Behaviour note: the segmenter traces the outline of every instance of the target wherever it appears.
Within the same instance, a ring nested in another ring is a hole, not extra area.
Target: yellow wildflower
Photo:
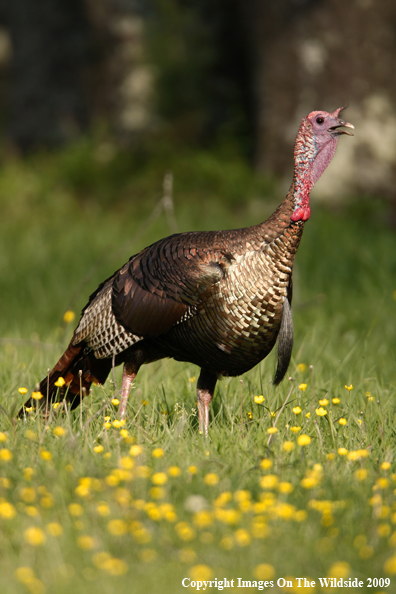
[[[389,479],[388,479],[384,477],[379,477],[375,483],[378,488],[383,490],[384,489],[388,488],[390,483],[389,484]]]
[[[346,579],[350,573],[351,569],[349,564],[347,562],[339,561],[338,561],[331,566],[328,572],[328,577],[330,578],[341,579]]]
[[[345,389],[347,389],[349,391],[353,390],[353,386],[351,383],[349,386],[345,385]]]
[[[19,389],[18,387],[18,392],[23,395],[25,395],[28,391],[29,390],[25,387],[20,387]]]
[[[68,324],[74,321],[75,317],[75,313],[73,311],[69,310],[68,310],[64,313],[63,317],[63,321]]]
[[[139,554],[139,558],[142,562],[147,563],[153,562],[156,558],[157,557],[157,553],[154,549],[150,549],[146,548],[148,549],[142,549]]]
[[[348,459],[351,460],[356,460],[363,459],[369,456],[370,452],[366,449],[359,449],[361,450],[357,450],[349,452],[348,453]],[[343,454],[341,455],[346,455],[344,454]]]
[[[303,383],[299,384],[298,388],[302,391],[305,391],[307,387],[307,384],[306,383]]]
[[[120,536],[125,535],[128,529],[127,523],[122,519],[114,519],[109,521],[107,525],[107,529],[110,534],[114,536]]]
[[[271,427],[267,429],[267,433],[271,435],[276,433],[278,432],[278,428],[276,427]]]
[[[66,383],[63,377],[59,377],[54,383],[55,386],[58,387],[63,387],[65,384]]]
[[[259,396],[254,396],[254,401],[256,404],[260,404],[264,402],[265,400],[264,396],[262,395],[257,395]]]
[[[250,420],[254,419],[253,418],[253,416],[252,412],[247,412],[247,415]]]
[[[163,472],[158,472],[153,475],[151,481],[152,479],[153,484],[160,486],[165,485],[168,479],[167,475]]]
[[[152,457],[156,458],[160,458],[164,456],[164,450],[161,448],[155,448],[152,452]]]
[[[356,480],[361,481],[366,480],[368,476],[368,470],[366,469],[358,469],[354,474]]]
[[[123,420],[116,419],[112,423],[115,428],[120,428],[124,426],[126,422],[124,418]]]
[[[229,536],[224,536],[226,537],[223,537],[219,544],[222,549],[226,550],[230,550],[234,547],[234,543],[233,538]]]
[[[178,556],[179,560],[183,563],[190,564],[196,561],[197,557],[196,552],[191,549],[181,549],[178,554]]]
[[[382,470],[386,470],[386,471],[390,469],[391,467],[391,466],[390,462],[386,462],[388,461],[384,462],[383,462],[380,467]]]
[[[14,506],[3,498],[0,498],[0,518],[7,519],[13,519],[16,515],[16,510]]]
[[[39,528],[35,526],[31,526],[24,531],[24,539],[27,544],[34,546],[38,546],[43,545],[46,541],[46,536],[44,532]]]
[[[22,567],[18,567],[15,571],[15,574],[18,580],[19,581],[27,585],[30,584],[36,580],[35,574],[34,570],[30,567],[20,566]]]
[[[297,415],[301,413],[302,412],[302,408],[301,410],[300,406],[297,406],[292,409],[293,413]]]
[[[178,522],[180,523],[176,524],[175,529],[180,539],[187,542],[194,539],[196,535],[195,530],[186,522]]]
[[[299,446],[305,446],[310,444],[311,443],[311,439],[308,435],[302,434],[298,436],[297,442]]]
[[[97,546],[97,542],[96,541],[92,536],[88,535],[82,535],[77,538],[77,546],[83,550],[91,550]]]
[[[305,414],[305,416],[308,420],[310,418],[311,414],[310,412],[309,412]]]
[[[326,398],[319,400],[319,405],[324,407],[328,405],[329,404],[329,400]]]
[[[41,450],[40,453],[40,457],[45,461],[50,461],[52,458],[52,453],[46,450]]]
[[[294,489],[293,485],[291,483],[287,482],[280,482],[277,487],[279,492],[284,494],[288,494],[292,492]]]
[[[384,565],[384,572],[389,575],[393,575],[396,574],[396,555],[387,559]]]
[[[316,415],[320,416],[324,416],[327,415],[327,410],[322,407],[319,408],[315,410],[316,414]]]
[[[37,497],[36,490],[32,487],[26,487],[21,489],[20,494],[20,498],[26,503],[31,503],[35,501]]]
[[[192,581],[205,582],[209,580],[213,577],[213,570],[209,566],[202,564],[193,566],[190,570],[189,575]]]
[[[193,465],[190,465],[187,469],[188,472],[192,475],[196,474],[198,471],[198,470],[197,466]]]
[[[173,478],[176,478],[180,476],[182,472],[180,468],[177,466],[170,466],[167,471],[169,476]]]
[[[293,426],[289,428],[291,429],[290,430],[294,433],[298,433],[301,429],[301,427],[299,426]]]
[[[43,398],[43,394],[40,393],[42,392],[36,391],[38,392],[34,391],[31,396],[34,400],[38,400],[42,398]]]
[[[12,460],[13,459],[13,455],[11,451],[5,448],[0,450],[0,461],[8,462]]]
[[[244,547],[250,545],[251,541],[251,537],[249,533],[246,529],[239,529],[235,531],[234,536],[235,541],[240,547]]]
[[[317,477],[313,476],[309,476],[304,478],[300,481],[301,486],[306,489],[311,489],[318,485],[319,481]]]
[[[266,470],[270,469],[273,465],[273,462],[268,458],[263,458],[260,463],[260,467],[265,470]]]
[[[34,474],[34,469],[30,467],[27,467],[23,469],[24,479],[29,482]]]
[[[53,434],[57,437],[61,437],[65,435],[66,431],[63,427],[59,426],[56,426],[53,430]]]
[[[269,564],[265,563],[263,563],[256,566],[253,572],[254,577],[258,579],[263,581],[267,581],[272,580],[275,576],[275,570],[273,566]],[[299,364],[302,365],[304,364]]]
[[[200,510],[194,514],[194,520],[193,518],[194,525],[198,528],[206,528],[212,525],[214,520],[214,516],[212,512],[208,510]]]
[[[297,365],[296,370],[301,373],[305,372],[307,368],[307,365],[305,363],[301,363]]]
[[[340,418],[338,421],[339,424],[343,426],[345,426],[347,424],[347,420],[344,418]]]
[[[337,404],[336,405],[340,403],[340,398],[336,397],[335,396],[332,400],[333,404]]]
[[[81,516],[84,512],[84,511],[81,505],[77,503],[73,503],[69,504],[68,508],[70,515],[77,517]]]
[[[346,448],[342,447],[340,447],[339,449],[338,447],[338,451],[337,449],[339,455],[344,456],[348,454],[348,450]]]
[[[47,531],[50,536],[57,537],[61,536],[63,532],[63,529],[61,524],[57,522],[51,522],[46,525],[46,527]]]
[[[213,486],[219,483],[219,479],[220,480],[217,474],[215,473],[209,473],[205,475],[204,480],[205,484],[210,485],[208,486]]]
[[[383,523],[381,524],[379,524],[377,528],[377,533],[380,538],[388,538],[391,532],[391,528],[389,524]]]
[[[276,475],[270,474],[262,477],[259,482],[261,488],[266,490],[275,489],[278,485],[279,481],[279,477]]]
[[[143,447],[140,445],[134,445],[130,448],[129,453],[130,455],[134,457],[136,457],[142,454],[143,452]]]
[[[285,441],[284,443],[283,441],[282,447],[283,451],[288,452],[290,452],[294,450],[295,449],[295,445],[293,442],[289,441]]]
[[[94,445],[93,451],[96,453],[101,453],[105,450],[104,449],[103,445],[99,444],[95,446]]]
[[[111,401],[112,405],[114,406],[118,406],[119,404],[119,399],[117,398],[113,398]]]

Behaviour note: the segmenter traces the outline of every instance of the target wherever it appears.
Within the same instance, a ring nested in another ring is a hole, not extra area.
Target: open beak
[[[350,123],[346,122],[340,118],[337,119],[337,124],[333,126],[331,126],[328,130],[329,133],[334,136],[338,136],[342,134],[353,136],[353,133],[346,130],[340,128],[349,128],[354,129],[354,126]]]

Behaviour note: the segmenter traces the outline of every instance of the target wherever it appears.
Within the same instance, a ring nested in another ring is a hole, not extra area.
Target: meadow
[[[293,302],[295,341],[289,376],[276,390],[271,383],[275,365],[275,353],[243,377],[221,380],[212,404],[209,439],[198,434],[195,389],[198,368],[168,360],[142,368],[131,392],[126,421],[121,423],[117,415],[121,370],[117,368],[104,386],[96,386],[73,413],[59,405],[47,421],[30,412],[24,420],[15,420],[18,409],[63,351],[89,295],[99,283],[145,245],[173,231],[237,227],[263,221],[282,199],[271,180],[258,178],[235,154],[159,150],[158,155],[120,153],[109,143],[84,141],[55,155],[37,155],[25,161],[2,158],[0,177],[0,290],[2,314],[0,324],[0,590],[3,594],[172,592],[196,591],[200,581],[212,581],[211,592],[230,584],[224,591],[340,592],[339,579],[353,584],[348,592],[396,593],[396,324],[396,235],[387,224],[389,214],[385,202],[370,196],[351,199],[333,209],[315,203],[296,258]],[[162,181],[167,168],[174,174],[174,220],[161,209]]]

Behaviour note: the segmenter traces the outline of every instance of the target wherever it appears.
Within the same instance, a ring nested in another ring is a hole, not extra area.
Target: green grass
[[[270,384],[275,365],[274,353],[244,377],[220,381],[211,410],[210,438],[198,435],[194,378],[199,372],[194,366],[165,360],[141,369],[132,391],[125,426],[114,426],[118,407],[110,403],[120,385],[120,368],[105,386],[96,386],[77,411],[55,414],[48,423],[32,414],[25,422],[15,422],[15,413],[25,398],[17,390],[26,386],[30,392],[63,351],[73,329],[62,321],[67,308],[78,312],[96,285],[144,245],[170,232],[163,213],[147,229],[141,227],[161,197],[161,177],[168,166],[174,171],[176,217],[180,230],[239,226],[265,219],[277,201],[269,198],[271,184],[253,177],[241,161],[206,154],[174,156],[169,161],[141,159],[133,166],[131,156],[121,155],[98,169],[93,147],[83,145],[54,157],[45,155],[21,164],[5,162],[0,177],[0,290],[3,314],[0,323],[0,592],[8,593],[183,592],[182,578],[213,579],[274,580],[273,592],[321,592],[318,577],[349,575],[362,581],[366,589],[368,578],[390,578],[391,585],[371,588],[374,593],[396,591],[395,344],[396,238],[384,223],[384,206],[377,200],[367,198],[336,212],[314,206],[296,259],[294,289],[295,344],[289,380],[276,389]],[[279,589],[275,581],[290,576],[316,579],[316,588]],[[277,432],[269,439],[268,432],[291,389],[289,399],[276,421]],[[308,445],[297,444],[301,434],[312,438]],[[327,415],[316,415],[320,399]],[[236,187],[241,195],[246,188],[246,202],[237,199]],[[266,399],[259,405],[253,399],[259,394]],[[159,447],[164,456],[154,456]]]

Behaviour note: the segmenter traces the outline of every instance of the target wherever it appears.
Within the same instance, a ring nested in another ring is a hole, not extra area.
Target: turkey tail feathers
[[[276,372],[272,384],[277,385],[281,382],[285,375],[289,366],[293,347],[293,321],[290,303],[287,297],[286,297],[283,304],[282,311],[281,325],[278,337],[278,359]]]

